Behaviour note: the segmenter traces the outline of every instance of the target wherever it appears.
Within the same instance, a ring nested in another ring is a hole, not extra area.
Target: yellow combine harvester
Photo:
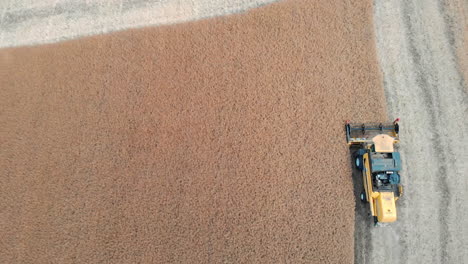
[[[361,194],[361,200],[369,203],[371,214],[374,218],[374,223],[387,223],[396,221],[397,217],[396,206],[396,202],[403,193],[403,189],[400,183],[400,179],[401,161],[399,152],[394,151],[394,144],[399,143],[399,127],[398,123],[399,119],[397,119],[392,123],[366,124],[356,124],[346,123],[346,129],[347,141],[350,146],[360,146],[355,155],[355,164],[358,169],[362,171],[364,190]]]

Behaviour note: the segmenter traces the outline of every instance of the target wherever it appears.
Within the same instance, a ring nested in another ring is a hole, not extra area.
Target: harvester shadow
[[[352,168],[352,174],[353,190],[355,202],[355,222],[354,245],[355,261],[353,262],[357,264],[362,263],[369,263],[369,256],[368,252],[371,252],[372,248],[372,244],[370,232],[373,227],[373,219],[370,215],[368,204],[361,201],[360,196],[364,189],[363,185],[362,174],[355,166],[355,153],[358,149],[358,147],[350,147],[350,156]]]

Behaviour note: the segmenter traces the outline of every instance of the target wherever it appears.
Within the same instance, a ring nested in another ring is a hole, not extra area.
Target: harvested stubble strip
[[[343,121],[350,118],[364,121],[385,118],[383,96],[375,53],[371,19],[371,1],[349,1],[341,2],[323,1],[285,1],[242,14],[184,24],[128,31],[44,46],[0,50],[1,139],[0,213],[0,262],[115,263],[153,262],[218,263],[286,262],[331,263],[352,263],[353,256],[354,201],[348,152],[343,133]]]

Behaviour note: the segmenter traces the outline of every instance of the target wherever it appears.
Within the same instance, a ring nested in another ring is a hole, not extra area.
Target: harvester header
[[[399,121],[399,117],[392,123],[350,123],[348,120],[346,123],[346,133],[347,141],[349,145],[373,144],[375,136],[387,135],[393,139],[393,144],[399,143],[399,127],[398,123]]]

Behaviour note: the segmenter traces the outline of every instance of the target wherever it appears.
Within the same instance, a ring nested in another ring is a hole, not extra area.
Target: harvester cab
[[[399,143],[399,118],[392,123],[365,123],[353,124],[346,121],[346,132],[347,142],[349,146],[359,146],[354,156],[356,168],[362,172],[362,176],[364,189],[360,197],[363,202],[368,202],[375,224],[393,222],[397,220],[396,206],[396,202],[403,192],[403,189],[400,180],[401,161],[399,152],[395,152],[394,145]]]

